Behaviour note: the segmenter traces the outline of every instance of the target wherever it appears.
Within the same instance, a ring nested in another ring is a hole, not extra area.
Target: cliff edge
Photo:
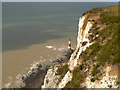
[[[44,83],[42,86],[42,88],[119,88],[120,81],[119,78],[120,62],[119,58],[118,43],[118,6],[108,6],[110,7],[96,8],[95,8],[83,14],[82,17],[80,17],[78,25],[78,30],[77,45],[75,50],[68,61],[61,64],[55,65],[51,67],[50,68],[47,72],[47,73],[44,79]]]

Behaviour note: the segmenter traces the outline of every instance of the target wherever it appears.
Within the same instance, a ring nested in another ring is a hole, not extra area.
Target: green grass
[[[110,26],[104,29],[102,33],[103,34],[99,34],[101,35],[99,36],[104,38],[101,40],[108,39],[106,38],[111,37],[109,36],[113,34],[112,39],[107,41],[105,45],[101,46],[99,47],[101,47],[100,52],[98,55],[98,61],[102,62],[102,63],[106,62],[114,64],[120,62],[119,59],[118,60],[114,60],[118,58],[118,54],[119,54],[118,51],[118,35],[117,31],[118,29],[118,25],[114,25]],[[113,60],[112,58],[113,55]]]
[[[80,65],[80,66],[75,68],[73,72],[73,77],[71,81],[66,84],[65,88],[81,88],[81,85],[80,84],[84,81],[85,77],[85,74],[81,73],[81,71],[84,67],[84,65]]]
[[[100,74],[100,69],[99,71],[98,66],[97,64],[95,67],[94,65],[92,72],[91,71],[92,76],[96,76],[99,72]]]
[[[103,30],[100,32],[99,33],[99,37],[95,39],[96,41],[96,43],[95,43],[88,48],[92,50],[92,52],[88,53],[90,55],[86,56],[83,52],[82,56],[83,54],[84,59],[88,58],[92,58],[90,59],[94,60],[94,57],[97,56],[97,57],[96,61],[100,62],[103,66],[106,62],[114,64],[119,63],[120,63],[119,56],[120,58],[118,50],[118,24],[114,24],[116,25],[111,25],[107,27]],[[105,39],[108,39],[110,36],[111,38],[112,39],[108,40]],[[101,45],[101,43],[103,44],[105,45]],[[107,41],[105,42],[104,40],[106,40]],[[101,53],[98,53],[99,52]]]
[[[93,9],[82,14],[84,15],[88,13],[92,13],[96,14],[96,13],[101,11],[103,9],[99,8],[93,8]]]
[[[59,76],[60,74],[60,78],[59,83],[63,77],[64,77],[67,72],[68,70],[69,72],[69,68],[67,64],[63,66],[58,68],[57,73]]]
[[[97,22],[95,22],[92,27],[93,28],[95,28],[97,26]]]
[[[100,17],[101,24],[103,24],[103,23],[107,25],[102,31],[97,31],[100,29],[97,26],[97,21],[93,24],[92,29],[89,31],[93,34],[89,36],[92,42],[94,40],[91,38],[95,37],[95,35],[99,34],[99,37],[94,39],[96,42],[88,48],[92,50],[92,52],[83,53],[82,55],[83,59],[83,60],[87,60],[90,59],[94,61],[97,61],[103,65],[107,62],[110,63],[114,64],[119,63],[120,63],[119,57],[120,57],[118,49],[118,15],[117,17],[118,11],[117,6],[108,6],[110,7],[106,7],[98,9],[96,8],[97,9],[93,9],[89,12],[94,11],[94,13],[101,12]],[[95,60],[94,58],[96,55],[97,59]],[[108,39],[110,37],[113,39]],[[100,44],[102,43],[103,45]],[[106,43],[105,41],[106,39]],[[90,55],[87,55],[88,54]]]
[[[106,23],[107,25],[111,24],[118,23],[118,16],[111,16],[108,14],[103,12],[103,14],[102,12],[100,16],[101,16],[100,22],[101,21],[102,23]]]
[[[118,19],[119,21],[118,16],[118,6],[108,6],[110,7],[105,7],[104,6],[103,11],[100,15],[101,19],[99,20],[103,23],[106,23],[107,25],[111,24],[118,23]]]
[[[91,78],[91,82],[96,82],[94,81],[99,80],[99,77],[103,74],[100,71],[99,66],[104,65],[107,63],[112,64],[116,64],[120,63],[120,54],[118,49],[119,45],[118,43],[119,39],[118,34],[119,36],[118,28],[120,28],[120,26],[118,24],[118,10],[117,6],[108,6],[110,7],[97,8],[90,10],[83,14],[84,15],[88,13],[97,14],[97,13],[101,13],[100,15],[100,19],[97,21],[95,21],[94,26],[93,24],[91,31],[90,29],[90,33],[92,33],[89,38],[92,40],[94,40],[91,38],[95,37],[95,35],[99,34],[99,37],[98,37],[94,39],[95,43],[88,48],[80,55],[81,60],[85,61],[84,62],[84,63],[88,60],[92,60],[98,63],[95,67],[94,65],[92,72],[91,70],[91,76],[92,74],[93,78]],[[82,64],[74,69],[73,73],[73,77],[71,81],[66,84],[65,88],[81,88],[81,83],[84,82],[85,76],[86,78],[86,73],[83,71],[86,65],[84,64]],[[102,30],[98,30],[101,29],[97,27],[98,22],[100,22],[100,24],[106,24],[106,27]]]

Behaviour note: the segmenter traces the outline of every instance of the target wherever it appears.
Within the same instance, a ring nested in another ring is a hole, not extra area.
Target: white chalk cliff
[[[74,69],[77,65],[78,63],[77,62],[81,53],[84,51],[86,51],[84,50],[92,44],[93,43],[90,43],[88,38],[89,34],[88,32],[92,27],[93,22],[89,21],[86,22],[87,18],[88,20],[89,15],[85,15],[83,16],[79,19],[78,30],[77,45],[76,49],[73,54],[72,54],[69,62],[68,63],[69,68],[72,72],[73,69],[74,71]],[[66,84],[70,81],[71,81],[72,73],[70,73],[70,71],[68,71],[65,76],[60,83],[59,82],[58,88],[64,88]],[[83,41],[84,42],[86,42],[86,45],[84,46],[82,46]],[[65,77],[68,76],[70,77]]]
[[[100,17],[99,14],[95,16],[93,16],[88,13],[88,14],[83,15],[85,16],[80,17],[78,25],[78,32],[77,41],[77,45],[75,50],[71,56],[70,59],[67,64],[68,64],[69,68],[69,69],[65,75],[61,80],[59,80],[60,78],[59,74],[58,76],[57,73],[58,67],[60,67],[60,65],[55,65],[57,66],[52,67],[48,70],[44,80],[44,85],[43,83],[42,88],[64,88],[68,82],[72,80],[73,74],[72,76],[72,72],[75,68],[76,67],[82,63],[82,59],[81,61],[80,56],[86,49],[88,47],[94,43],[94,40],[91,42],[88,37],[93,33],[89,33],[89,32],[91,29],[94,23],[94,21],[95,21]],[[101,80],[93,82],[91,82],[91,78],[93,77],[89,74],[88,75],[85,79],[85,82],[83,83],[82,84],[83,87],[92,88],[109,88],[110,84],[112,87],[112,88],[116,88],[119,86],[115,84],[117,83],[116,82],[118,78],[117,74],[113,75],[110,75],[109,73],[112,69],[111,70],[112,66],[108,66],[104,69],[103,70],[105,74],[101,79]],[[88,71],[88,67],[87,69],[83,72],[87,72]],[[97,38],[100,35],[96,35]],[[84,45],[82,44],[85,43]]]

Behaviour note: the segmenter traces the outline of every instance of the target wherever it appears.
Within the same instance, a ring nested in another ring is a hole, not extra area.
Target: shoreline
[[[28,47],[24,49],[18,50],[9,51],[5,52],[2,54],[3,60],[3,76],[2,87],[9,88],[9,87],[13,88],[16,83],[18,79],[22,75],[26,74],[31,66],[37,62],[41,61],[41,65],[42,63],[45,67],[46,64],[51,64],[52,61],[56,59],[62,57],[60,56],[64,56],[63,54],[67,49],[68,39],[67,37],[65,38],[56,39],[52,40],[49,40],[45,43],[34,45]],[[72,45],[74,49],[76,45],[75,44],[76,41],[73,38],[72,41]],[[48,47],[51,46],[52,46],[52,48]],[[10,71],[12,72],[8,72],[8,70]]]
[[[53,60],[52,64],[51,65],[47,65],[42,67],[41,63],[36,63],[36,65],[32,68],[31,69],[29,72],[30,73],[26,73],[28,74],[22,76],[19,80],[20,80],[20,84],[14,88],[41,88],[41,87],[44,83],[44,79],[48,69],[53,65],[60,64],[64,62],[69,60],[70,57],[73,52],[72,48],[70,51],[65,51],[65,53],[63,57]]]
[[[21,76],[26,74],[33,65],[34,64],[40,61],[43,66],[51,64],[51,61],[52,63],[55,59],[62,58],[60,57],[64,56],[65,51],[67,51],[68,39],[68,37],[64,38],[61,38],[52,40],[48,40],[46,43],[38,44],[30,46],[26,47],[28,48],[17,50],[15,50],[4,52],[2,56],[3,56],[3,76],[2,87],[8,88],[12,88],[17,84],[15,83],[19,83],[18,80]],[[75,48],[76,44],[75,46],[75,38],[72,38],[72,42],[71,42],[73,47],[71,48]],[[9,74],[8,70],[11,71]],[[9,61],[9,65],[8,63]],[[15,63],[12,63],[13,62]],[[5,67],[6,66],[8,67]]]

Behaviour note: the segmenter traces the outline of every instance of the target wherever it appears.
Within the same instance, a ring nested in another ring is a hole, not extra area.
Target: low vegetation
[[[107,25],[111,24],[118,23],[118,17],[116,16],[111,16],[108,14],[104,12],[103,13],[102,12],[100,16],[101,16],[100,22],[101,20],[102,23],[106,23]]]
[[[92,29],[89,31],[93,34],[88,37],[92,40],[90,41],[97,41],[94,44],[89,47],[89,48],[92,52],[83,53],[82,56],[83,54],[83,58],[86,62],[86,59],[91,58],[91,60],[96,61],[97,61],[101,64],[103,65],[107,62],[113,64],[120,63],[119,57],[120,57],[118,50],[118,26],[119,28],[118,23],[117,8],[117,6],[111,6],[109,7],[99,8],[93,9],[89,12],[93,12],[95,13],[100,12],[101,14],[100,13],[100,18],[101,19],[97,20],[101,22],[101,26],[102,24],[106,24],[106,26],[103,30],[99,31],[100,27],[97,27],[97,21],[94,23]],[[95,37],[98,34],[99,36],[100,37]],[[94,36],[95,38],[94,40],[93,38]],[[85,55],[88,54],[90,55]],[[114,15],[113,13],[114,11]],[[94,58],[95,57],[97,58]]]
[[[81,88],[81,85],[80,85],[83,81],[84,83],[85,75],[86,77],[85,73],[82,73],[81,71],[84,67],[85,66],[81,65],[80,66],[75,68],[73,72],[73,77],[71,81],[66,84],[65,88]]]
[[[59,76],[60,74],[60,79],[58,83],[61,81],[61,80],[65,75],[69,69],[67,64],[63,65],[63,66],[58,68],[57,73]]]
[[[80,57],[83,62],[85,62],[89,60],[92,60],[93,62],[97,62],[97,65],[94,65],[92,71],[91,69],[91,74],[93,77],[91,78],[91,82],[96,82],[94,81],[99,80],[99,76],[103,75],[102,74],[99,68],[99,66],[104,65],[107,63],[110,64],[116,64],[120,63],[119,57],[120,59],[120,57],[118,49],[119,45],[118,40],[119,37],[118,32],[118,28],[120,28],[120,26],[118,26],[118,7],[116,6],[108,6],[110,7],[99,8],[95,8],[83,14],[84,15],[88,13],[90,13],[95,14],[100,13],[100,18],[93,24],[92,28],[89,33],[93,33],[89,36],[90,41],[93,42],[94,40],[94,44],[92,45],[83,52]],[[84,80],[86,76],[86,72],[83,72],[84,66],[86,65],[82,64],[74,69],[73,73],[73,77],[71,81],[66,84],[65,88],[81,88],[81,83],[85,81]],[[104,24],[105,28],[101,29],[101,28]],[[99,23],[99,28],[98,25],[98,21]],[[97,38],[96,35],[99,35]]]
[[[102,11],[102,8],[93,8],[93,9],[82,14],[84,15],[88,13],[91,13],[96,14],[98,12]]]
[[[97,74],[101,71],[98,69],[99,65],[95,65],[97,66],[94,66],[92,72],[91,71],[92,76],[97,76]]]

